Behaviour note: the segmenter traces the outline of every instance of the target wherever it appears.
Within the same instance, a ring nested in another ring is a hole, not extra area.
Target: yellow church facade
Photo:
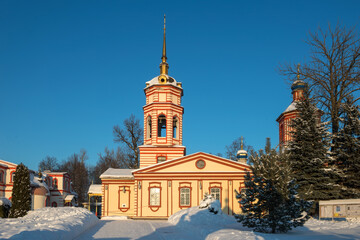
[[[166,52],[165,23],[162,60],[160,64],[160,75],[147,82],[144,90],[146,97],[146,104],[143,108],[144,112],[144,144],[139,146],[140,160],[140,169],[114,169],[110,168],[101,175],[102,185],[102,216],[126,216],[132,218],[167,218],[179,210],[191,207],[198,206],[206,193],[210,194],[220,201],[223,212],[230,215],[241,211],[236,195],[236,191],[240,192],[244,185],[244,177],[250,168],[245,161],[238,162],[202,152],[186,155],[186,147],[182,145],[182,127],[184,108],[180,105],[183,94],[182,84],[167,74],[169,66],[167,62]]]

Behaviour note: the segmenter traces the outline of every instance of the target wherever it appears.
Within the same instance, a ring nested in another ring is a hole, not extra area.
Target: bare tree
[[[100,152],[99,155],[99,159],[95,167],[94,168],[93,177],[94,183],[99,184],[97,183],[101,183],[100,176],[103,173],[109,168],[127,168],[127,165],[125,159],[125,155],[123,151],[119,146],[115,154],[115,150],[110,150],[107,148],[105,148],[103,156]]]
[[[132,114],[129,118],[125,119],[123,123],[123,127],[121,129],[117,124],[113,129],[114,138],[114,142],[119,142],[123,146],[124,156],[124,164],[129,168],[139,168],[139,152],[138,147],[143,141],[143,130],[140,125],[140,121]]]
[[[39,167],[39,171],[49,170],[50,171],[57,171],[59,167],[58,161],[57,161],[56,157],[46,156],[41,162],[40,160]]]
[[[237,153],[241,148],[241,137],[240,137],[236,139],[229,145],[225,146],[226,151],[225,156],[227,158],[232,160],[236,160],[237,158]],[[244,140],[244,143],[243,148],[247,150],[249,153],[254,148],[251,146],[246,145]]]
[[[70,176],[71,178],[74,191],[78,194],[78,203],[81,205],[86,200],[87,196],[87,191],[89,187],[88,174],[87,168],[86,167],[85,162],[88,158],[87,154],[85,150],[81,150],[80,154],[75,153],[68,158],[68,160],[62,163],[59,170],[62,171],[67,172]]]
[[[280,72],[294,81],[296,81],[298,73],[300,78],[309,84],[311,90],[316,99],[320,104],[321,109],[323,110],[327,119],[330,119],[332,133],[337,134],[339,130],[339,120],[341,103],[347,98],[352,96],[360,90],[360,41],[359,34],[353,28],[349,29],[343,26],[338,24],[334,29],[329,26],[324,32],[320,27],[316,33],[310,33],[307,42],[311,49],[310,61],[302,65],[299,73],[296,65],[288,64],[280,67]]]

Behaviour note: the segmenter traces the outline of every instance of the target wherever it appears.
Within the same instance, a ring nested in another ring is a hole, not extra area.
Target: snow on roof
[[[0,159],[0,165],[7,166],[5,167],[12,166],[14,167],[15,166],[16,168],[17,164],[13,163],[3,160]]]
[[[49,188],[48,186],[45,182],[44,176],[42,177],[42,181],[40,181],[38,176],[37,175],[36,177],[34,172],[30,172],[30,186],[33,187],[37,188],[38,187],[44,187],[47,191],[47,195],[49,195],[50,191],[49,192]]]
[[[12,205],[11,201],[5,197],[0,197],[0,206],[7,206],[11,207]]]
[[[46,170],[43,172],[46,173],[48,175],[60,175],[67,174],[67,172],[53,172]]]
[[[292,111],[297,109],[296,106],[296,102],[292,102],[287,108],[284,112],[284,113]]]
[[[159,147],[155,145],[142,145],[138,147],[145,147],[154,148]],[[168,147],[174,148],[173,147],[185,148],[184,147],[186,146],[178,145],[172,145]],[[166,148],[168,146],[162,146],[162,148]]]
[[[91,184],[88,191],[88,194],[100,194],[102,193],[101,186],[103,185],[99,184]]]
[[[245,150],[238,150],[237,154],[241,154],[241,153],[245,154],[246,153],[247,155],[247,151]]]
[[[70,194],[66,195],[66,196],[64,200],[67,201],[72,201],[72,200],[75,196],[71,194]]]
[[[163,84],[160,85],[171,85],[179,87],[178,86],[177,81],[172,77],[168,75],[164,75],[167,77],[168,81],[167,83]],[[158,80],[159,76],[157,76],[155,77],[149,81],[146,82],[146,86],[148,87],[154,85],[160,84],[159,79]]]
[[[109,168],[102,174],[100,176],[101,180],[103,178],[111,178],[115,179],[122,178],[134,179],[132,172],[135,169],[121,169]]]
[[[333,200],[319,201],[319,205],[332,205],[349,204],[360,204],[360,199],[340,199],[336,200]]]

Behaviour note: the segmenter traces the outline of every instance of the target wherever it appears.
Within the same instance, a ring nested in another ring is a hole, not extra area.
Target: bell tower
[[[279,117],[275,120],[279,123],[279,145],[281,150],[287,147],[288,143],[288,142],[292,140],[292,136],[291,132],[294,130],[291,127],[292,120],[296,118],[298,116],[298,112],[299,112],[296,107],[297,102],[299,102],[303,96],[304,92],[304,90],[307,86],[305,82],[304,81],[300,79],[300,64],[298,64],[297,73],[297,80],[294,81],[291,87],[293,97],[293,101],[292,102],[283,113],[281,113]]]
[[[146,104],[143,108],[144,112],[144,144],[139,146],[140,156],[140,168],[141,168],[168,160],[184,156],[186,154],[186,150],[185,146],[182,146],[182,126],[184,109],[181,105],[181,98],[183,94],[182,84],[168,75],[169,66],[167,62],[166,51],[166,19],[164,14],[164,33],[163,40],[162,61],[160,64],[160,75],[147,82],[144,90],[146,97]]]

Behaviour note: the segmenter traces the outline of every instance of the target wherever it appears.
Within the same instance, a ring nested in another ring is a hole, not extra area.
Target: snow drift
[[[2,239],[28,239],[45,240],[49,239],[53,240],[60,239],[72,239],[94,225],[98,223],[98,219],[94,214],[83,208],[69,207],[60,207],[58,208],[44,208],[31,211],[25,216],[20,218],[6,219],[0,219],[0,224],[1,228],[0,237]]]

